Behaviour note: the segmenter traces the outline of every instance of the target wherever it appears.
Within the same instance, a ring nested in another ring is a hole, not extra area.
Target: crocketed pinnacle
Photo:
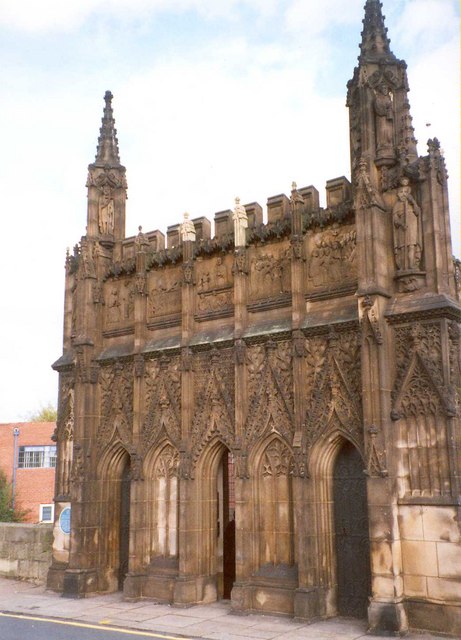
[[[118,141],[116,136],[117,132],[115,128],[115,121],[113,117],[113,112],[111,103],[113,96],[110,91],[106,91],[104,98],[105,102],[104,113],[102,120],[102,125],[100,129],[100,134],[98,140],[98,144],[95,162],[95,165],[114,166],[120,166],[120,161],[118,145]]]
[[[363,22],[362,41],[360,45],[361,52],[359,58],[360,62],[370,61],[395,60],[394,54],[390,51],[390,40],[387,35],[387,29],[384,23],[384,17],[382,13],[382,3],[378,0],[367,0],[364,7],[365,11],[365,15]]]

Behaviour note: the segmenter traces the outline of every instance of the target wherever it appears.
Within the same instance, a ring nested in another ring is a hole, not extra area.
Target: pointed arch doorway
[[[363,461],[361,455],[354,445],[345,440],[334,462],[333,479],[334,525],[336,558],[337,596],[337,610],[339,615],[366,618],[371,587],[370,550],[366,482],[366,478],[363,469]]]
[[[218,580],[218,597],[224,599],[230,599],[236,573],[235,564],[235,505],[234,482],[234,466],[232,454],[225,448],[221,457],[219,464],[217,478],[217,521],[218,543],[218,556],[222,547],[222,582]]]
[[[118,589],[123,591],[123,585],[127,572],[128,574],[129,558],[130,515],[131,474],[130,460],[127,455],[120,481],[120,510],[119,533],[119,557],[118,580]]]

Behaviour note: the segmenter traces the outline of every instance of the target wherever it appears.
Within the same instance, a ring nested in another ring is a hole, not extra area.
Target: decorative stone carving
[[[129,362],[119,361],[101,368],[100,378],[101,392],[101,421],[97,436],[97,446],[100,451],[112,441],[118,438],[127,450],[130,449],[133,417],[133,365]]]
[[[217,435],[231,450],[234,437],[234,369],[232,352],[229,348],[211,353],[205,352],[197,354],[194,381],[195,410],[191,428],[192,450],[192,461],[193,467],[206,443]]]
[[[180,275],[176,269],[172,268],[164,268],[153,272],[149,277],[149,285],[148,316],[161,316],[180,312],[181,304]]]
[[[386,208],[381,195],[372,185],[370,180],[367,161],[362,157],[359,162],[356,176],[357,202],[359,207],[365,207],[376,206],[384,211]]]
[[[261,466],[261,474],[263,477],[272,476],[274,477],[287,476],[291,474],[293,463],[291,452],[286,445],[277,439],[272,442],[266,449],[263,456],[263,460]]]
[[[85,473],[85,464],[83,450],[82,446],[78,443],[74,443],[73,450],[73,459],[71,473],[71,479],[72,483],[78,484],[83,482]]]
[[[360,392],[361,386],[361,377],[360,346],[357,332],[348,332],[337,334],[333,332],[328,338],[314,337],[306,340],[306,362],[307,366],[306,395],[306,409],[304,425],[307,446],[311,447],[322,434],[338,430],[363,451],[362,409]]]
[[[291,278],[290,249],[279,249],[281,250],[263,253],[259,250],[257,254],[251,261],[251,291],[252,299],[257,299],[275,297],[291,292]]]
[[[235,352],[236,363],[240,365],[241,365],[245,364],[246,360],[246,345],[245,341],[241,339],[237,339],[234,346]]]
[[[171,478],[178,477],[179,473],[179,452],[175,448],[168,444],[162,451],[155,466],[155,474],[157,478]]]
[[[180,233],[182,242],[190,242],[188,241],[194,242],[196,238],[196,233],[194,224],[189,218],[189,214],[184,212],[184,219],[180,226]]]
[[[99,199],[99,230],[102,235],[112,235],[114,231],[114,223],[115,211],[114,202],[112,195],[111,187],[106,183],[101,188],[101,193]]]
[[[390,88],[387,83],[381,82],[377,87],[374,94],[375,125],[376,143],[376,156],[377,160],[388,164],[392,164],[395,158],[394,144],[394,116],[393,95]]]
[[[236,249],[235,253],[234,264],[232,271],[234,275],[239,274],[244,275],[248,275],[249,271],[247,249],[243,248]]]
[[[317,289],[333,288],[344,285],[344,283],[354,281],[357,272],[356,259],[356,232],[354,228],[344,232],[338,224],[334,223],[328,230],[316,233],[310,240],[310,256],[307,271],[310,288]]]
[[[283,436],[288,443],[292,439],[294,427],[292,372],[292,348],[290,343],[285,341],[278,343],[269,340],[264,347],[259,345],[250,347],[247,352],[247,361],[249,400],[249,411],[244,431],[246,443],[251,443],[272,430]]]
[[[178,445],[181,439],[181,384],[180,361],[179,356],[175,356],[171,359],[167,358],[148,360],[145,365],[144,378],[146,393],[146,416],[141,429],[141,437],[144,451],[163,437]]]
[[[235,200],[235,206],[232,217],[234,225],[234,243],[236,248],[240,247],[244,247],[246,243],[246,230],[248,226],[248,217],[246,213],[245,207],[240,204],[240,198],[237,197]]]
[[[370,329],[370,332],[376,344],[380,345],[383,344],[383,338],[380,326],[380,322],[377,314],[376,307],[376,300],[369,296],[365,296],[362,302],[363,307],[364,311],[364,317],[368,321],[368,325]]]
[[[141,378],[143,376],[145,367],[145,362],[144,357],[142,354],[138,354],[134,356],[134,369],[135,375],[137,378]]]
[[[377,443],[377,437],[380,432],[379,428],[372,424],[368,429],[367,458],[366,456],[367,464],[366,473],[371,477],[388,477],[388,472],[385,466],[385,457],[383,452],[379,450]]]

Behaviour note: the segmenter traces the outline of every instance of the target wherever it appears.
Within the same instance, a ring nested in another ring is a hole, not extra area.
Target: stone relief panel
[[[133,363],[128,361],[119,361],[100,367],[101,418],[97,436],[97,446],[100,451],[111,442],[118,438],[128,451],[131,447],[133,412],[133,382],[134,378]]]
[[[109,280],[104,284],[105,316],[104,326],[106,331],[116,330],[133,324],[134,318],[135,282],[130,278],[119,278],[121,279]]]
[[[180,355],[169,357],[164,356],[146,361],[144,369],[145,401],[145,417],[141,430],[141,442],[145,451],[163,437],[178,445],[181,439],[181,384]]]
[[[363,452],[363,434],[361,392],[361,368],[360,339],[356,330],[338,333],[332,332],[326,336],[315,336],[306,338],[305,345],[306,380],[306,409],[303,427],[303,438],[308,449],[324,434],[328,432],[339,431]]]
[[[247,350],[248,391],[249,405],[249,411],[244,430],[246,443],[249,446],[267,433],[274,432],[284,437],[287,442],[291,442],[293,438],[294,428],[292,353],[291,341],[274,342],[270,340],[264,344],[252,345]]]
[[[336,223],[327,229],[308,234],[308,259],[306,264],[307,274],[307,289],[310,294],[315,294],[330,290],[337,291],[341,289],[353,287],[357,279],[356,232],[354,226],[350,225],[340,226]]]
[[[197,353],[194,358],[194,388],[195,408],[192,422],[191,435],[192,466],[194,465],[204,447],[213,437],[218,436],[230,450],[234,442],[235,428],[235,407],[234,403],[235,393],[234,364],[234,355],[232,349],[214,349]]]
[[[149,272],[147,285],[148,297],[148,318],[153,319],[161,316],[177,314],[181,313],[181,288],[182,272],[176,267],[167,267]]]
[[[456,389],[444,384],[442,356],[442,339],[441,328],[438,323],[423,323],[395,328],[396,362],[396,373],[392,396],[392,419],[397,421],[399,464],[399,493],[401,498],[437,498],[441,496],[450,496],[452,491],[450,469],[448,420],[457,414],[459,404]]]
[[[198,299],[197,300],[197,310],[199,314],[218,314],[228,309],[232,309],[233,301],[233,276],[232,272],[233,260],[232,255],[224,255],[202,260],[198,259],[195,264],[196,272],[196,279]]]
[[[250,259],[250,296],[251,300],[261,300],[280,297],[291,292],[291,246],[286,242],[269,246],[256,247]]]

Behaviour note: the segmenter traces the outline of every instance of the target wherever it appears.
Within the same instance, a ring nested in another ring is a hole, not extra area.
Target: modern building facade
[[[23,422],[21,423],[6,423],[0,424],[0,468],[5,474],[12,487],[14,502],[18,510],[24,513],[24,521],[33,523],[46,522],[54,522],[54,499],[56,452],[56,445],[52,438],[56,427],[55,422]]]
[[[350,115],[351,179],[340,177],[326,182],[326,208],[320,207],[317,188],[292,186],[291,194],[268,198],[266,223],[260,205],[253,203],[215,214],[213,238],[207,218],[185,219],[163,235],[159,230],[125,238],[126,169],[120,163],[110,92],[106,96],[95,162],[89,166],[87,232],[67,260],[63,356],[53,365],[60,375],[54,560],[48,578],[49,586],[71,597],[123,589],[126,599],[151,598],[184,606],[230,597],[233,610],[272,612],[310,619],[341,614],[367,617],[372,630],[402,634],[411,626],[461,634],[459,265],[451,256],[446,169],[437,139],[430,139],[426,156],[418,156],[410,112],[406,64],[391,53],[380,2],[367,0],[359,62],[348,85],[347,100]]]

